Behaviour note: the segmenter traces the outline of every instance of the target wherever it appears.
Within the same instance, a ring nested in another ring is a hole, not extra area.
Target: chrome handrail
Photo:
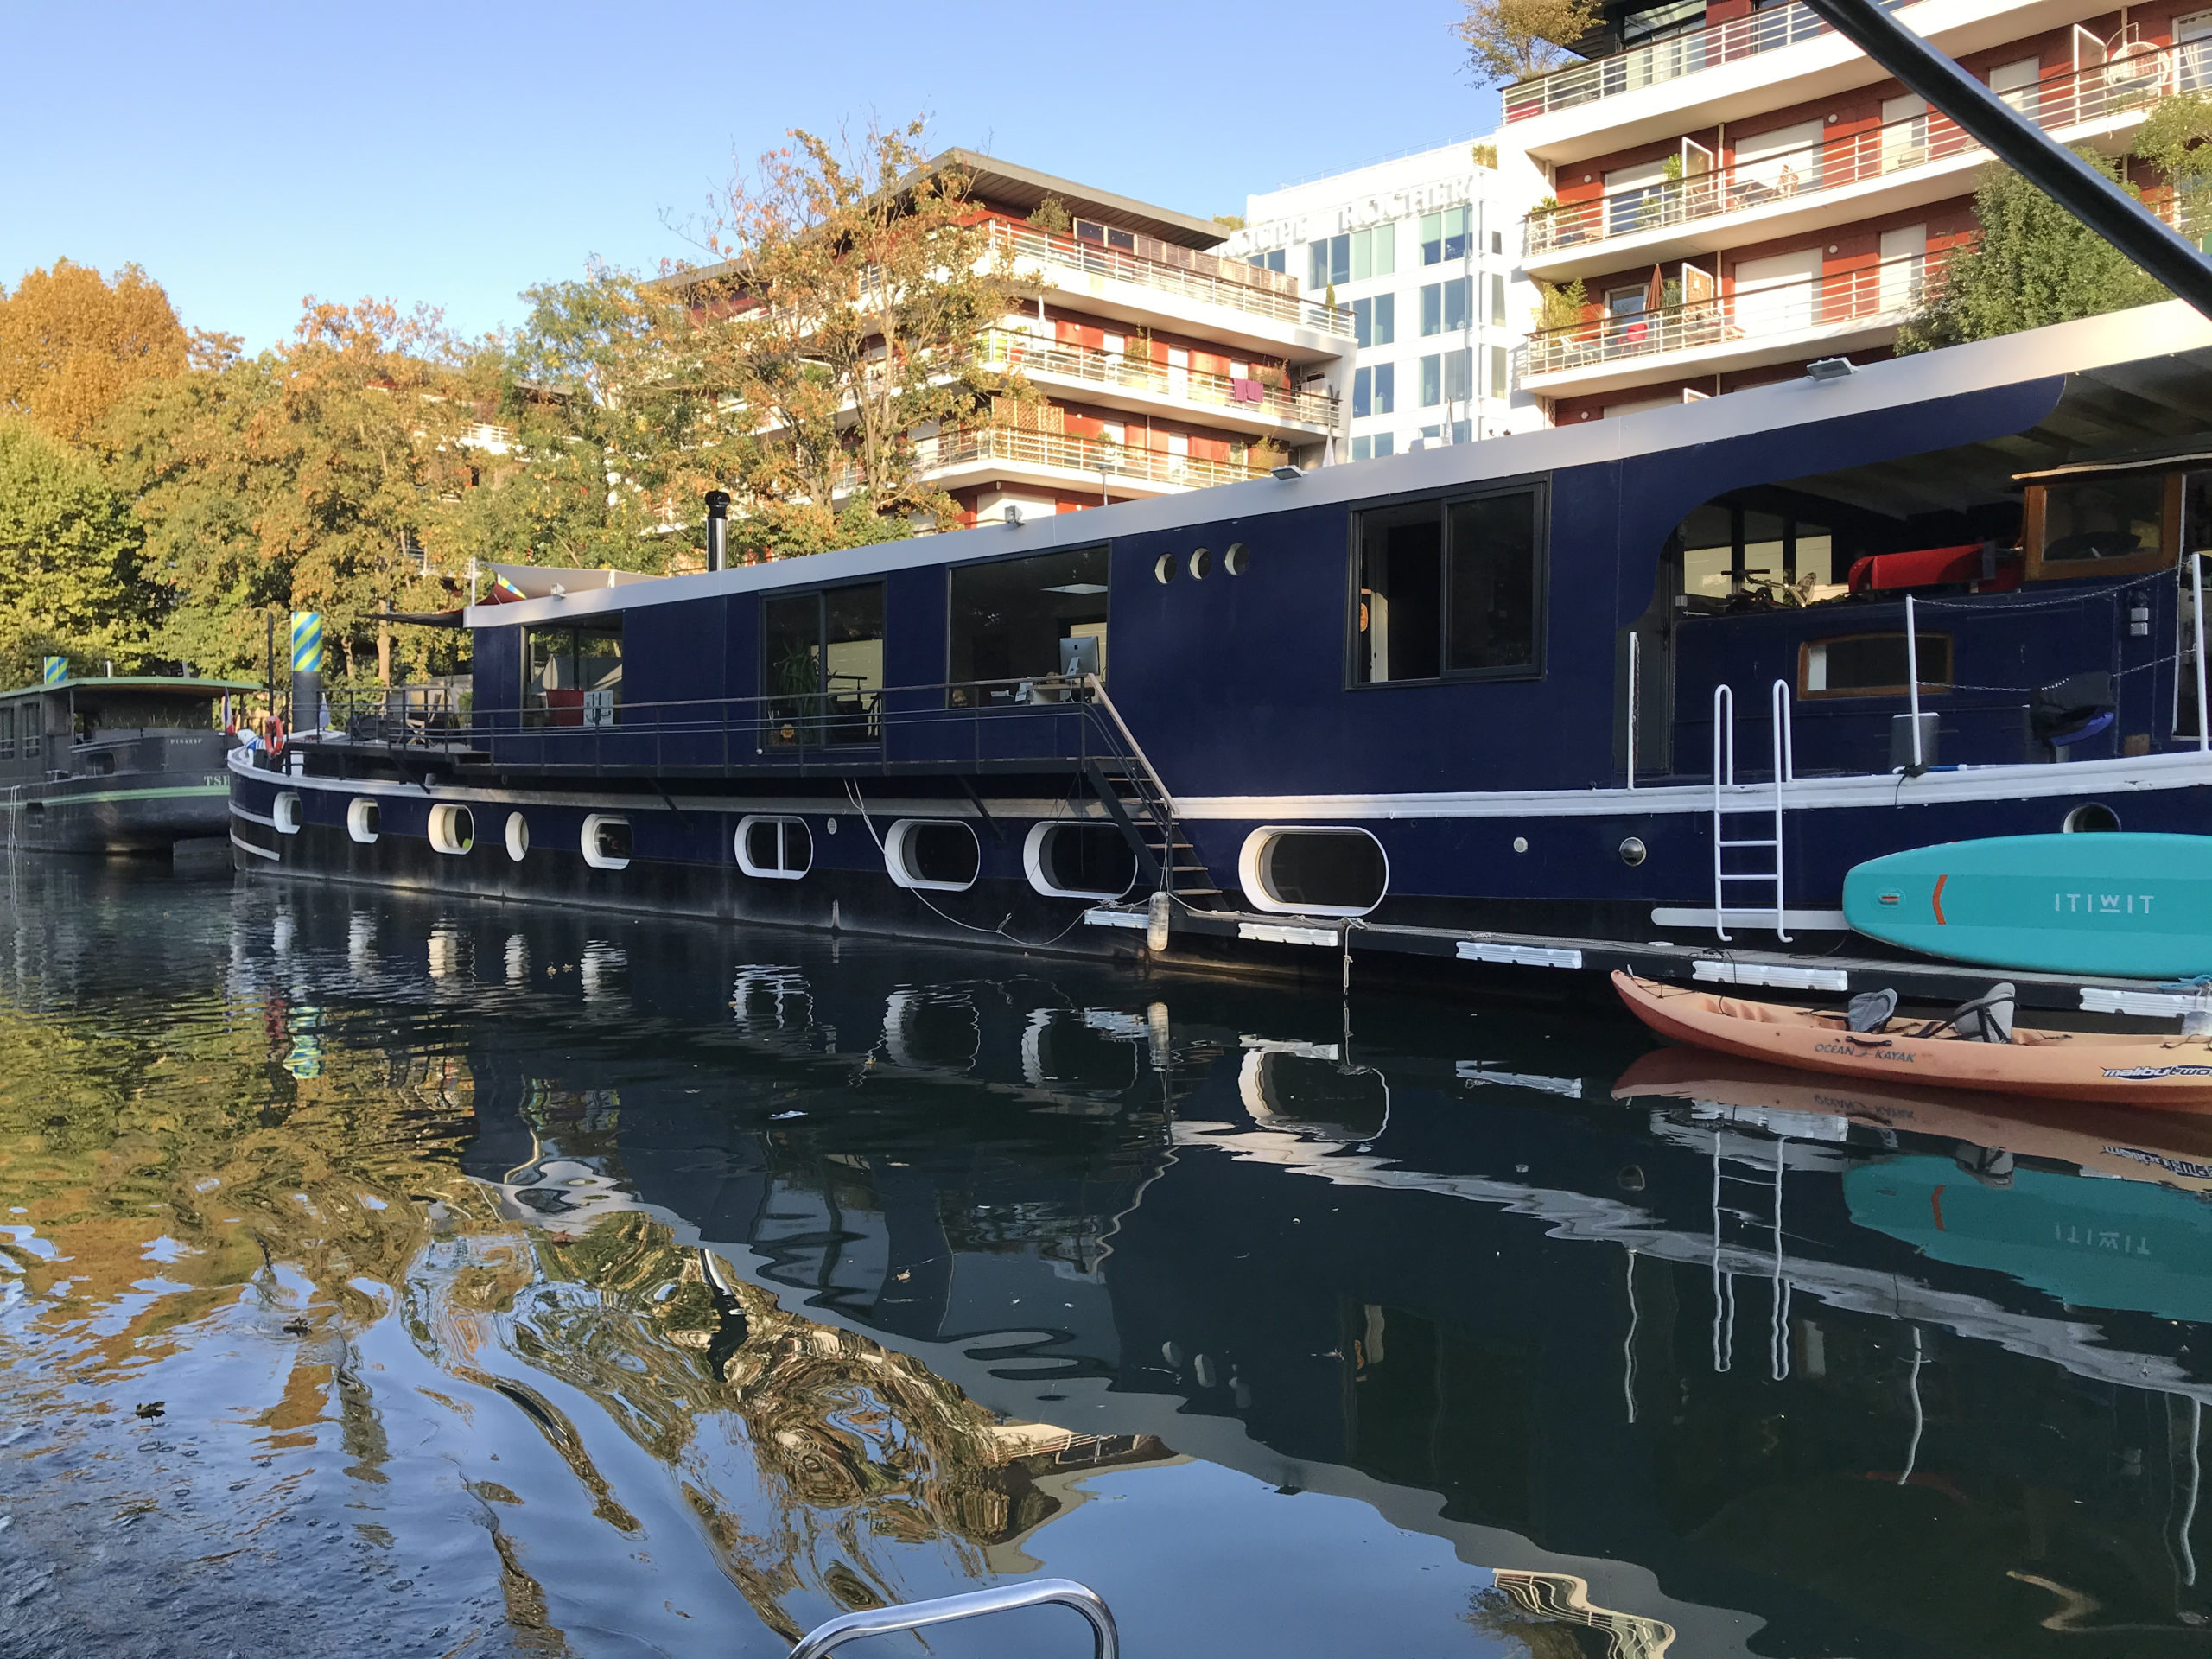
[[[1143,767],[1172,816],[1180,817],[1179,808],[1158,770],[1151,762],[1109,696],[1096,674],[1085,674],[1084,682],[1096,704],[1105,710],[1122,738],[1128,745],[1131,754]]]
[[[1028,1580],[926,1601],[859,1611],[830,1620],[809,1633],[791,1649],[790,1659],[821,1659],[846,1643],[1038,1605],[1058,1605],[1071,1607],[1084,1618],[1093,1630],[1095,1659],[1119,1659],[1118,1635],[1113,1618],[1103,1598],[1084,1585],[1071,1580],[1053,1578]]]

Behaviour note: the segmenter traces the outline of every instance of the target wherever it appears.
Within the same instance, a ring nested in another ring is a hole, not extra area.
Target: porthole
[[[1624,839],[1619,845],[1619,856],[1624,864],[1632,868],[1643,864],[1648,855],[1648,849],[1639,837],[1630,836]]]
[[[1256,908],[1266,912],[1341,916],[1363,916],[1381,903],[1389,886],[1389,864],[1381,843],[1369,831],[1351,827],[1262,826],[1246,837],[1239,858],[1239,882],[1248,900]]]
[[[1155,561],[1154,572],[1156,581],[1164,585],[1173,582],[1177,574],[1179,564],[1173,553],[1164,553]]]
[[[473,848],[473,814],[467,806],[451,803],[439,803],[431,806],[429,821],[429,839],[435,850],[442,854],[454,855],[467,855]]]
[[[1041,823],[1033,826],[1024,842],[1024,870],[1033,890],[1046,896],[1109,900],[1122,898],[1135,886],[1138,871],[1135,854],[1118,826],[1100,823]]]
[[[1239,576],[1245,574],[1249,566],[1249,550],[1245,543],[1235,543],[1229,547],[1224,556],[1224,569],[1230,576]]]
[[[2102,804],[2088,803],[2075,807],[2068,812],[2063,823],[2063,832],[2067,833],[2101,833],[2118,832],[2121,828],[2120,819],[2113,810]]]
[[[736,863],[746,875],[762,879],[798,880],[804,876],[811,867],[811,836],[804,821],[798,817],[747,816],[741,820],[733,836]]]
[[[506,853],[512,861],[520,863],[526,856],[530,843],[530,833],[528,823],[524,814],[519,811],[511,811],[506,819],[504,836]]]
[[[586,816],[581,834],[580,849],[587,864],[594,868],[610,870],[626,868],[632,854],[631,828],[626,817],[617,815],[595,813]]]
[[[1202,547],[1196,550],[1190,555],[1189,563],[1190,572],[1194,580],[1203,580],[1211,573],[1213,563],[1213,556],[1209,549]]]
[[[946,820],[901,819],[893,823],[885,844],[886,868],[895,884],[906,888],[938,891],[963,891],[973,886],[980,871],[980,846],[973,830],[963,822]]]
[[[346,827],[352,840],[359,844],[372,844],[378,840],[380,833],[380,809],[378,802],[372,798],[362,798],[349,802],[346,816]]]
[[[301,830],[302,819],[301,796],[292,792],[283,792],[276,796],[272,806],[271,816],[273,825],[279,833],[288,836],[297,835]]]

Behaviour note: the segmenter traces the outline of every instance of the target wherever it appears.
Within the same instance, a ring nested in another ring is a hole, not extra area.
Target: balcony
[[[980,366],[1003,372],[1020,372],[1034,381],[1097,391],[1100,401],[1135,407],[1198,405],[1217,414],[1220,423],[1260,434],[1293,427],[1302,435],[1319,436],[1336,430],[1340,401],[1332,394],[1297,390],[1260,378],[1243,379],[1033,337],[995,328],[979,339],[975,359]]]
[[[1532,334],[1522,349],[1520,381],[1524,389],[1552,395],[1603,391],[1681,376],[1756,366],[1885,341],[1890,330],[1923,305],[1942,286],[1942,254],[1896,259],[1868,267],[1643,313],[1613,315]]]
[[[1881,192],[1888,207],[1892,187],[1931,201],[1962,188],[1958,176],[1987,160],[1987,153],[1947,117],[1932,111],[1861,132],[1675,180],[1643,186],[1529,216],[1523,226],[1523,257],[1539,274],[1562,279],[1637,260],[1663,258],[1719,245],[1719,220],[1756,222],[1761,239],[1789,233],[1796,223],[1835,223],[1841,205]],[[2043,82],[2008,98],[2031,121],[2070,143],[2130,124],[2165,97],[2212,89],[2212,41],[2133,54]]]
[[[926,478],[938,487],[950,489],[1002,476],[1020,477],[1041,485],[1072,484],[1094,489],[1103,477],[1160,494],[1267,477],[1268,468],[1249,462],[1211,461],[1081,436],[984,425],[917,441],[915,455]],[[851,487],[855,475],[849,475],[839,484],[840,495]]]
[[[1504,121],[1508,124],[1649,87],[1777,49],[1831,32],[1827,24],[1801,2],[1774,8],[1597,59],[1505,89],[1503,97]],[[1887,0],[1893,7],[1912,0]]]
[[[994,226],[994,240],[1020,261],[1030,261],[1048,269],[1130,284],[1235,312],[1245,316],[1349,340],[1354,333],[1349,306],[1330,307],[1274,288],[1148,259],[1055,233],[1001,224]]]

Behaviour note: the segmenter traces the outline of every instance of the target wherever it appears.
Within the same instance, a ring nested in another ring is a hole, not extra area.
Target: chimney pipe
[[[726,568],[728,511],[731,502],[730,494],[720,490],[707,492],[704,499],[708,512],[706,560],[709,571],[721,571]]]

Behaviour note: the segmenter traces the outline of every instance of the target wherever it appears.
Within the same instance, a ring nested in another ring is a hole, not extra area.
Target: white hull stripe
[[[280,855],[276,853],[252,844],[242,839],[233,830],[229,836],[234,847],[260,858],[272,861],[281,861]]]

